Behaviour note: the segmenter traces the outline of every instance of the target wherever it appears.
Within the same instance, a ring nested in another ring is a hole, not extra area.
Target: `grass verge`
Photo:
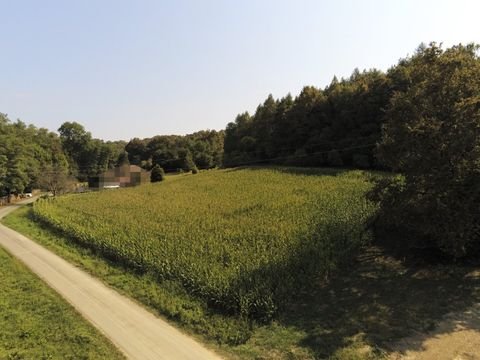
[[[23,265],[2,249],[0,249],[0,272],[2,276],[0,284],[0,359],[106,359],[124,359],[115,347],[84,319],[68,304]]]

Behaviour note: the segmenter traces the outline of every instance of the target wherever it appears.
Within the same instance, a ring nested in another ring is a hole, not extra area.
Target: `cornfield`
[[[35,217],[107,257],[137,270],[154,273],[158,279],[169,279],[179,282],[193,295],[204,299],[210,306],[225,312],[263,320],[269,319],[292,295],[315,277],[327,275],[341,263],[348,262],[355,251],[368,237],[364,224],[375,208],[363,196],[369,188],[368,174],[360,171],[348,171],[337,173],[331,171],[251,168],[243,169],[206,171],[194,176],[185,176],[139,187],[83,194],[74,194],[51,199],[42,199],[34,205]]]

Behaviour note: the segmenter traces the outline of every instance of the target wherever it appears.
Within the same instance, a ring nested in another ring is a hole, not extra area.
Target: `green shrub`
[[[165,177],[165,173],[162,167],[161,168],[158,164],[154,166],[151,171],[151,183],[163,181]]]

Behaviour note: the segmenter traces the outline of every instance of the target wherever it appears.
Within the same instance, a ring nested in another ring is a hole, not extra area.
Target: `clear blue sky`
[[[449,46],[457,43],[480,42],[480,1],[476,0],[349,0],[331,1],[311,0],[230,0],[218,1],[68,0],[0,0],[0,112],[7,113],[12,120],[19,119],[54,131],[65,121],[79,121],[96,137],[108,140],[152,136],[158,134],[184,134],[203,129],[223,129],[237,114],[246,110],[253,112],[270,92],[276,97],[298,93],[304,85],[326,86],[334,76],[349,76],[354,68],[377,68],[385,70],[407,54],[411,54],[421,42],[437,41]]]

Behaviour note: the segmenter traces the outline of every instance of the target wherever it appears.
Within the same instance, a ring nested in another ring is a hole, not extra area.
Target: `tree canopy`
[[[480,226],[479,215],[480,193],[480,60],[477,45],[457,46],[444,50],[435,43],[428,46],[421,46],[413,56],[403,60],[391,74],[401,80],[391,100],[385,117],[386,121],[383,130],[383,136],[378,148],[378,159],[385,166],[403,175],[380,181],[373,194],[373,198],[379,201],[381,206],[379,220],[383,227],[401,230],[405,237],[405,243],[410,239],[416,247],[436,247],[455,257],[461,257],[480,249]]]
[[[0,195],[4,196],[12,194],[17,194],[28,191],[37,186],[47,168],[68,169],[68,164],[67,159],[63,151],[59,137],[54,133],[42,128],[39,129],[32,125],[28,126],[19,120],[15,122],[10,121],[7,115],[0,113]]]
[[[299,166],[336,166],[343,165],[369,168],[375,165],[373,151],[376,142],[380,139],[384,113],[391,96],[391,80],[389,76],[377,70],[362,71],[355,70],[350,78],[339,81],[335,76],[330,85],[323,89],[307,85],[295,99],[289,94],[280,99],[275,100],[271,94],[257,108],[253,116],[246,112],[238,115],[234,122],[228,124],[225,132],[224,165],[229,166],[269,163]]]
[[[79,181],[87,181],[88,177],[95,176],[102,172],[115,166],[124,150],[126,143],[122,141],[110,142],[92,138],[91,132],[87,132],[81,124],[74,122],[65,122],[58,129],[63,148],[69,161],[70,170],[71,174],[77,177]]]
[[[178,170],[189,171],[197,167],[201,169],[207,169],[222,166],[224,131],[205,130],[184,136],[174,135],[160,135],[145,139],[135,138],[129,141],[125,148],[127,152],[130,163],[141,166],[148,170],[158,165],[167,171],[176,171]]]

